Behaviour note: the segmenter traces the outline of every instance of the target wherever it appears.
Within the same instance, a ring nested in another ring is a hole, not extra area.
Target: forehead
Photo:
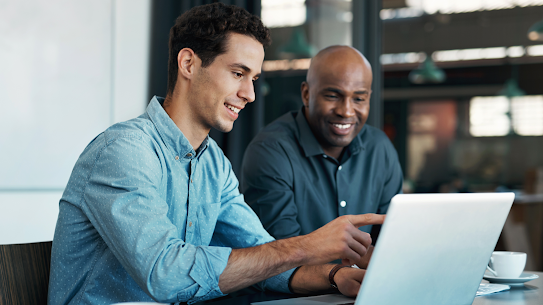
[[[317,86],[321,89],[328,87],[333,87],[348,91],[353,91],[370,90],[372,81],[372,77],[370,69],[363,64],[350,62],[339,62],[329,62],[328,64],[321,66],[316,75]]]
[[[227,38],[226,43],[226,52],[217,56],[216,61],[226,65],[237,64],[241,64],[246,66],[251,69],[252,72],[259,73],[261,72],[261,68],[264,57],[264,52],[263,45],[255,39],[249,36],[236,33],[230,33]]]

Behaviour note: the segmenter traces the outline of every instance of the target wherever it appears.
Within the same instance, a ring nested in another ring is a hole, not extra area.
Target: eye
[[[231,72],[233,73],[235,78],[239,79],[243,77],[243,73],[239,72]]]
[[[337,95],[330,94],[326,94],[323,96],[327,99],[337,99]]]
[[[366,95],[361,95],[363,96],[359,96],[353,97],[354,102],[359,103],[366,102],[368,100],[368,96]]]

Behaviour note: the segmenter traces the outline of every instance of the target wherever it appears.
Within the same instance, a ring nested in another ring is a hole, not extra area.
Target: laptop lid
[[[380,304],[415,304],[419,305],[450,304],[472,304],[490,257],[494,249],[514,199],[514,193],[475,193],[471,194],[397,194],[392,200],[356,301],[355,305]]]

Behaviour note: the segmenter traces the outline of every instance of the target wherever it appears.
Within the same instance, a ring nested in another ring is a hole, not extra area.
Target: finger
[[[361,259],[365,254],[367,252],[367,248],[363,245],[353,239],[352,241],[348,242],[348,246],[349,246],[351,250],[357,253],[358,257],[356,257],[354,263],[355,263]]]
[[[356,269],[352,268],[341,268],[336,275],[337,278],[336,283],[338,283],[338,287],[340,290],[340,292],[346,295],[355,297],[360,288],[360,284],[365,274],[365,270]]]
[[[357,266],[362,269],[367,269],[368,266],[373,252],[374,250],[374,248],[371,244],[367,249],[367,251],[365,255],[361,258],[361,260],[356,263],[356,267]]]
[[[362,232],[356,229],[353,229],[357,232],[353,232],[353,233],[347,242],[347,244],[351,250],[357,253],[359,257],[358,258],[357,257],[355,262],[359,261],[366,253],[367,252],[367,248],[371,243],[371,237],[367,236],[364,236],[365,232]],[[368,240],[369,237],[369,242]]]
[[[366,214],[350,215],[345,215],[350,222],[357,228],[363,226],[367,225],[371,225],[382,224],[383,223],[385,219],[385,215],[376,214],[370,213]]]
[[[348,242],[346,248],[343,252],[340,258],[344,261],[348,261],[346,265],[351,265],[355,264],[355,262],[359,261],[362,256],[357,252],[359,251],[364,251],[365,253],[365,249],[363,250],[358,249],[356,250],[352,247],[356,245],[351,245],[351,242]]]
[[[370,247],[371,245],[372,239],[370,234],[359,230],[358,229],[354,229],[351,234],[352,238],[364,246],[366,249]]]

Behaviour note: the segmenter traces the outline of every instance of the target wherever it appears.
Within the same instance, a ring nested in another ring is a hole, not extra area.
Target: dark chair
[[[40,243],[4,245],[0,245],[0,305],[34,305],[47,304],[47,298],[49,278],[52,242],[42,242]]]

